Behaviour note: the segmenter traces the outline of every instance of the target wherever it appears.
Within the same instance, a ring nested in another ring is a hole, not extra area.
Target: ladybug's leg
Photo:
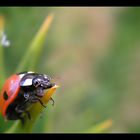
[[[29,112],[30,111],[25,110],[25,112],[27,115],[29,120],[31,120],[31,116]]]
[[[19,115],[18,117],[21,121],[22,127],[24,124],[24,118]]]
[[[34,91],[35,96],[39,97],[43,97],[44,96],[44,92],[42,88],[38,88],[38,89]]]
[[[39,101],[42,106],[46,108],[46,107],[40,99],[36,96],[30,96],[29,101],[30,99],[31,103],[35,103],[35,102]]]
[[[46,108],[46,107],[40,99],[38,97],[38,100],[42,106]]]
[[[29,111],[25,110],[22,106],[17,106],[15,109],[16,112],[22,114],[22,113],[26,113],[30,121],[31,119],[31,117]]]
[[[23,95],[25,99],[25,101],[28,101],[30,96],[29,97],[29,93],[24,93],[24,95]]]
[[[50,99],[52,102],[53,107],[55,102],[52,97]]]

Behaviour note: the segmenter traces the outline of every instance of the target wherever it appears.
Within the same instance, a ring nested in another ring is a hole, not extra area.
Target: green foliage
[[[99,124],[95,125],[89,129],[86,133],[102,133],[108,129],[108,127],[109,129],[112,124],[112,120],[107,120]]]
[[[4,67],[5,69],[4,64],[3,52],[3,48],[1,44],[0,45],[0,68],[1,70],[0,75],[1,79],[0,83],[0,87],[2,87],[3,82],[4,84],[5,76],[4,78],[5,74],[5,70]],[[0,37],[1,39],[1,34]]]
[[[23,70],[23,69],[29,71],[30,69],[35,70],[35,67],[37,63],[43,49],[43,44],[46,38],[46,35],[49,28],[50,24],[52,20],[52,16],[49,16],[46,20],[42,26],[42,27],[37,34],[31,43],[31,44],[25,55],[23,55],[23,57],[20,63],[19,64],[18,68],[17,68],[16,72],[19,72]]]

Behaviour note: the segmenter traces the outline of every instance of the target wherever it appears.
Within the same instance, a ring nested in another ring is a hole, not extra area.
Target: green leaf
[[[5,75],[4,62],[4,51],[3,53],[4,49],[2,45],[0,41],[0,43],[0,86],[1,88],[3,84],[5,79]],[[1,41],[4,30],[4,17],[2,16],[0,16],[0,40]]]
[[[99,133],[103,132],[109,128],[110,128],[112,124],[112,120],[108,119],[110,120],[107,120],[103,122],[92,127],[88,130],[87,131],[86,133]]]
[[[43,49],[43,43],[45,42],[47,33],[48,33],[48,30],[52,21],[53,17],[52,15],[49,15],[46,19],[38,32],[35,37],[32,41],[28,49],[27,50],[27,51],[23,57],[16,70],[16,72],[26,71],[30,70],[34,71],[35,69],[35,67],[40,56]]]

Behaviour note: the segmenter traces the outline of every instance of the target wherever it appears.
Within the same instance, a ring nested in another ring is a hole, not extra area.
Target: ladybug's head
[[[20,74],[21,78],[22,76],[20,83],[20,87],[21,87],[25,90],[30,91],[28,90],[43,89],[48,89],[54,86],[55,84],[51,82],[51,78],[47,75],[46,74],[42,74],[34,73],[35,72],[29,73],[29,72],[24,74]]]
[[[43,74],[39,75],[37,75],[33,78],[32,83],[32,85],[36,88],[40,87],[44,89],[48,89],[54,86],[55,84],[51,82],[51,78],[47,75]]]

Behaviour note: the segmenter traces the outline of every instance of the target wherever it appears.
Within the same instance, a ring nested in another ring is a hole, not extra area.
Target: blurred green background
[[[34,8],[30,7],[20,8],[21,7],[10,8],[0,8],[0,14],[4,16],[6,24],[5,29],[7,36],[11,43],[10,47],[4,49],[6,70],[7,76],[11,76],[23,55],[28,48],[29,44],[47,15],[53,12],[54,18],[48,33],[42,54],[37,66],[37,71],[41,73],[45,73],[54,77],[60,77],[56,80],[61,86],[53,97],[55,101],[55,105],[53,108],[49,102],[48,109],[45,110],[36,124],[32,132],[86,132],[97,124],[109,119],[112,119],[112,126],[105,132],[140,132],[140,90],[139,86],[140,80],[140,12],[140,8],[124,8],[98,7],[88,8],[58,7],[45,8],[38,7]],[[1,121],[0,128],[1,133],[11,124]]]

